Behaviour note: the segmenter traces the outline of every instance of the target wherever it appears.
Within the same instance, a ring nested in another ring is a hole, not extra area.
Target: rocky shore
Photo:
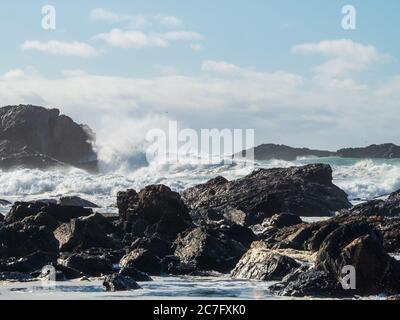
[[[400,252],[400,192],[393,193],[387,200],[375,200],[352,207],[344,192],[332,184],[332,169],[327,165],[314,164],[301,167],[281,169],[258,170],[243,178],[233,181],[220,177],[186,190],[180,194],[163,185],[151,185],[140,191],[128,190],[119,192],[116,200],[119,214],[114,216],[95,213],[94,204],[75,198],[56,202],[15,202],[4,218],[0,214],[0,281],[33,281],[47,276],[41,269],[48,264],[55,268],[57,281],[82,278],[101,277],[106,291],[134,290],[140,288],[137,282],[150,281],[152,276],[175,275],[199,275],[228,274],[234,279],[249,279],[261,281],[277,281],[269,290],[276,295],[302,297],[350,297],[382,294],[391,295],[400,294],[400,263],[389,254]],[[356,270],[356,290],[344,290],[341,284],[343,267],[351,265]],[[299,216],[328,216],[328,220],[306,224]]]

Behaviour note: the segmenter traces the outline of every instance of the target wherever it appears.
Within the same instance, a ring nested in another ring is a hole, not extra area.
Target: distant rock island
[[[59,109],[47,109],[43,107],[28,105],[19,105],[15,106],[7,106],[0,108],[0,169],[10,169],[18,167],[46,169],[52,167],[63,167],[71,166],[81,168],[90,171],[97,171],[97,156],[92,146],[95,139],[94,134],[88,126],[75,123],[72,119],[65,115],[61,115]]]
[[[270,144],[263,144],[254,148],[254,156],[255,160],[270,160],[274,159],[278,160],[293,161],[300,157],[314,156],[315,157],[331,157],[354,158],[358,158],[362,159],[366,158],[375,159],[393,159],[400,158],[400,146],[390,143],[385,144],[373,145],[360,148],[351,148],[341,149],[337,151],[315,150],[307,148],[294,148],[286,145]],[[248,152],[248,150],[244,150],[241,155],[245,156]]]

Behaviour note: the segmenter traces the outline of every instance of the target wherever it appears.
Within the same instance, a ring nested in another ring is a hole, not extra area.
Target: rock
[[[53,231],[59,227],[60,223],[51,215],[45,212],[40,212],[36,215],[27,217],[22,220],[22,223],[27,224],[39,226],[44,226],[48,228]]]
[[[103,282],[103,286],[105,287],[106,291],[112,292],[121,291],[127,291],[140,289],[140,287],[133,279],[128,276],[126,276],[119,274],[114,274],[106,277],[105,278]]]
[[[0,272],[0,281],[17,282],[27,282],[35,280],[29,275],[24,273],[16,272]]]
[[[66,280],[70,280],[79,279],[85,277],[84,273],[81,272],[72,268],[62,265],[57,263],[55,266],[54,266],[57,272],[62,274],[64,279]],[[60,259],[61,263],[64,263],[64,261]]]
[[[124,267],[118,272],[123,276],[127,276],[131,278],[135,281],[141,282],[145,282],[152,281],[151,277],[146,273],[139,270],[133,267]]]
[[[288,146],[284,145],[270,144],[264,144],[254,148],[254,160],[270,160],[274,159],[278,160],[293,161],[300,157],[306,157],[310,156],[321,157],[326,157],[333,156],[335,152],[316,150],[305,148],[295,148]],[[246,156],[249,151],[248,150],[240,153],[236,156]]]
[[[138,195],[132,190],[118,193],[117,202],[121,219],[130,223],[135,227],[131,229],[136,232],[136,236],[142,236],[145,234],[148,236],[155,235],[163,240],[170,241],[175,240],[177,234],[188,228],[191,224],[191,220],[188,209],[183,202],[179,194],[170,190],[168,187],[161,185],[147,186]],[[139,222],[140,228],[137,227]]]
[[[24,257],[20,258],[11,258],[3,260],[0,260],[0,271],[19,272],[23,272],[27,273],[36,271],[41,269],[47,265],[51,265],[55,264],[57,260],[58,254],[54,253],[48,253],[40,251],[35,252],[30,254]]]
[[[251,224],[257,224],[278,212],[289,212],[301,216],[329,216],[334,212],[351,206],[345,193],[332,183],[332,170],[329,165],[313,164],[301,167],[265,169],[260,169],[245,177],[237,180],[231,181],[221,178],[214,179],[204,184],[187,189],[182,193],[182,197],[187,205],[193,210],[209,208],[222,212],[227,210],[236,209],[243,211],[248,215],[257,217]]]
[[[3,199],[0,199],[0,205],[3,206],[11,205],[12,203],[7,200]]]
[[[207,208],[205,209],[193,210],[189,213],[192,219],[197,225],[201,225],[201,224],[215,221],[219,221],[224,220],[224,215],[211,208]]]
[[[132,267],[136,268],[141,271],[153,276],[157,276],[161,274],[161,261],[158,257],[153,254],[148,250],[142,249],[135,249],[126,255],[121,259],[120,264],[123,267]]]
[[[71,206],[89,208],[99,208],[99,206],[87,200],[81,198],[77,196],[64,196],[66,197],[61,197],[58,202],[59,205],[64,206]]]
[[[0,257],[13,257],[20,258],[39,251],[50,253],[58,253],[58,242],[55,238],[51,230],[46,227],[41,227],[33,225],[29,225],[18,222],[17,223],[6,225],[0,228]]]
[[[222,232],[220,230],[203,227],[199,227],[181,234],[175,242],[175,255],[179,257],[182,263],[196,266],[197,270],[209,271],[228,272],[234,267],[241,257],[246,251],[246,247],[239,242],[228,237]]]
[[[342,267],[350,265],[356,269],[356,293],[363,295],[368,295],[384,293],[397,293],[400,289],[400,264],[383,251],[382,237],[366,223],[348,223],[341,226],[331,233],[324,241],[319,250],[316,263],[317,268],[330,274],[339,281],[342,276]]]
[[[161,258],[162,258],[171,254],[172,254],[172,243],[163,240],[157,237],[142,237],[144,238],[139,238],[133,242],[131,246],[130,245],[130,250],[132,251],[136,249],[144,249],[148,250],[153,254]]]
[[[4,218],[3,214],[0,213],[0,224],[4,222]]]
[[[300,264],[290,257],[285,256],[266,248],[262,242],[255,242],[252,246],[240,260],[232,271],[231,276],[237,279],[247,279],[269,281],[280,281],[284,277],[296,269],[300,267]]]
[[[272,286],[269,289],[276,294],[283,296],[300,297],[304,298],[307,297],[318,297],[322,298],[341,297],[347,297],[352,295],[350,291],[345,291],[337,281],[326,272],[314,269],[311,269],[305,272],[300,272],[294,271],[294,274],[289,275],[282,282]]]
[[[84,274],[90,276],[96,277],[113,273],[114,269],[112,263],[106,257],[100,256],[90,255],[86,253],[79,253],[77,254],[73,254],[69,256],[61,258],[58,260],[59,265],[75,270]]]
[[[391,159],[400,158],[400,146],[390,143],[386,143],[388,144],[372,145],[367,147],[359,148],[348,148],[339,150],[336,152],[336,156],[347,158],[365,158],[380,159],[378,158],[387,159]]]
[[[164,274],[171,275],[195,275],[193,274],[197,271],[195,265],[191,263],[182,263],[179,257],[170,255],[163,258],[161,262],[162,269],[162,273]]]
[[[55,166],[61,166],[70,165],[84,169],[97,170],[97,158],[92,146],[94,139],[94,135],[88,127],[76,124],[72,119],[64,115],[60,115],[59,109],[49,109],[28,105],[19,105],[17,106],[7,106],[0,109],[0,157],[2,158],[0,162],[0,167],[4,169],[8,169],[19,166],[30,168],[36,168],[43,169]]]
[[[291,226],[301,224],[303,223],[300,217],[299,216],[288,213],[280,213],[282,214],[277,214],[267,219],[263,222],[263,225],[271,226],[280,229],[282,228]]]
[[[396,217],[400,217],[400,199],[394,194],[386,200],[374,200],[363,203],[355,206],[348,211],[352,214],[366,216]]]
[[[108,236],[101,223],[107,223],[106,218],[97,213],[90,216],[73,219],[68,223],[64,223],[54,231],[54,236],[59,242],[59,247],[61,251],[66,251],[83,250],[94,247],[109,248],[115,247],[115,243]]]
[[[41,212],[45,213],[51,216],[56,220],[60,222],[68,222],[72,219],[91,215],[94,212],[90,209],[82,208],[80,207],[62,206],[51,203],[33,202],[35,203],[27,202],[16,202],[7,214],[5,218],[5,223],[12,223],[16,222],[21,221],[25,218],[30,216],[34,216]]]

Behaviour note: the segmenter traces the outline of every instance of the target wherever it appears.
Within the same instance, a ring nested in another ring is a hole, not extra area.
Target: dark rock
[[[54,166],[61,166],[70,165],[85,169],[97,170],[96,154],[93,150],[92,144],[94,140],[94,135],[88,127],[76,124],[72,119],[64,115],[60,115],[59,109],[49,109],[28,105],[19,105],[17,106],[7,106],[0,109],[0,155],[2,159],[0,162],[0,167],[7,169],[19,166],[30,168],[38,168],[42,169]]]
[[[74,219],[73,219],[68,223],[64,223],[54,231],[54,236],[59,242],[59,247],[61,251],[72,251],[83,250],[94,247],[109,248],[115,248],[115,243],[108,236],[102,225],[103,223],[107,223],[107,219],[97,213],[90,216]]]
[[[99,208],[99,206],[89,201],[76,196],[66,196],[60,198],[58,203],[62,206],[71,206],[89,208]]]
[[[227,272],[231,271],[241,257],[246,251],[246,247],[241,243],[226,236],[221,230],[203,227],[199,227],[181,234],[175,242],[175,255],[179,257],[184,264],[195,265],[198,270],[209,271]]]
[[[35,280],[28,274],[17,272],[0,272],[0,281],[19,282],[27,282]]]
[[[188,228],[191,224],[191,220],[188,209],[181,199],[180,195],[164,185],[155,185],[146,187],[138,195],[132,190],[118,193],[117,201],[120,217],[123,220],[136,225],[137,236],[143,236],[144,233],[148,236],[155,235],[161,239],[168,241],[172,241],[176,238],[177,234]],[[137,229],[137,222],[140,222],[141,228]]]
[[[400,199],[394,195],[386,200],[374,200],[363,203],[355,206],[349,210],[351,214],[366,216],[372,216],[393,217],[400,216]]]
[[[29,225],[18,222],[17,223],[6,225],[0,228],[0,257],[15,257],[17,258],[24,257],[35,252],[40,251],[51,253],[58,253],[58,242],[50,229],[44,226],[40,227],[33,225]]]
[[[400,264],[384,252],[381,236],[366,223],[348,223],[341,226],[331,233],[324,241],[321,246],[317,256],[316,267],[332,275],[335,279],[340,280],[342,276],[342,267],[350,265],[356,269],[356,293],[366,295],[384,293],[392,293],[400,290]]]
[[[190,211],[190,215],[192,219],[195,223],[199,225],[204,223],[205,222],[219,221],[224,220],[224,215],[211,208],[206,208],[204,209],[194,210]]]
[[[72,268],[65,266],[61,264],[56,264],[55,267],[57,273],[61,273],[63,276],[65,280],[69,280],[78,279],[86,276],[85,275],[84,273]],[[62,263],[63,263],[62,259],[61,262]]]
[[[79,253],[77,254],[73,254],[67,257],[61,258],[59,259],[58,263],[62,266],[81,272],[86,275],[96,277],[113,273],[114,269],[112,264],[108,258],[101,256],[90,255],[86,253]]]
[[[140,287],[131,277],[122,275],[120,274],[115,274],[105,277],[105,278],[103,282],[103,286],[105,287],[106,291],[112,292],[121,291],[127,291],[140,289]]]
[[[144,249],[148,250],[153,254],[161,258],[162,258],[171,254],[172,254],[172,243],[163,240],[157,237],[142,237],[144,238],[139,238],[133,242],[130,248],[131,251],[137,249]]]
[[[141,271],[148,273],[150,275],[156,276],[161,274],[161,261],[158,257],[153,254],[148,250],[142,249],[135,249],[126,255],[121,259],[120,264],[123,267],[132,267],[136,268]]]
[[[300,264],[290,257],[285,256],[266,248],[262,242],[255,242],[252,246],[240,260],[232,271],[231,276],[238,279],[248,279],[268,281],[280,281],[284,277],[296,269],[300,267]]]
[[[141,282],[145,282],[152,281],[151,277],[146,273],[139,270],[133,267],[125,267],[127,268],[122,268],[118,273],[124,276],[127,276],[131,278],[135,281]]]
[[[52,265],[56,263],[58,254],[54,253],[49,253],[38,251],[21,258],[11,258],[3,260],[0,260],[0,271],[19,272],[23,272],[27,273],[36,271],[41,270],[44,266],[48,265]]]
[[[182,263],[179,257],[175,256],[167,256],[162,259],[161,263],[162,267],[162,272],[163,274],[174,275],[192,275],[197,271],[195,265],[190,263]]]
[[[0,199],[0,205],[5,206],[13,204],[9,201],[4,199]]]
[[[40,212],[36,215],[27,217],[22,220],[22,223],[27,224],[39,226],[44,226],[48,228],[53,231],[59,227],[60,223],[51,215],[45,212]]]
[[[35,202],[16,202],[7,214],[5,218],[6,223],[12,223],[16,222],[21,221],[25,218],[30,216],[34,216],[41,212],[45,213],[51,216],[56,220],[60,222],[68,222],[72,219],[91,215],[94,212],[90,209],[82,208],[80,207],[62,206],[51,203]]]
[[[280,229],[282,228],[300,224],[303,223],[300,217],[299,216],[288,213],[280,213],[282,214],[277,214],[267,219],[263,222],[263,225],[266,225],[274,227]]]
[[[336,152],[336,156],[347,158],[367,158],[378,159],[380,158],[385,159],[389,159],[400,158],[400,146],[390,143],[386,143],[388,144],[372,145],[367,147],[359,148],[348,148],[339,150]]]
[[[266,218],[271,216],[278,212],[289,212],[302,216],[329,216],[334,212],[351,206],[345,193],[332,183],[332,170],[329,165],[313,164],[301,167],[266,169],[260,169],[243,178],[229,182],[222,178],[213,179],[205,184],[196,186],[188,189],[182,193],[182,197],[187,205],[194,210],[209,208],[222,212],[226,210],[238,209],[250,215],[257,216],[253,224],[260,223]]]
[[[346,297],[351,296],[351,292],[345,291],[337,281],[326,272],[314,269],[311,269],[305,272],[295,272],[295,274],[290,275],[281,283],[271,286],[269,289],[276,294],[284,296],[299,297],[319,297],[323,298],[336,297]]]

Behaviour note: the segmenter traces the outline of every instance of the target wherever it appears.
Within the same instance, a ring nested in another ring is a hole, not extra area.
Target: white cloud
[[[316,67],[315,70],[318,74],[329,76],[340,76],[345,75],[351,72],[358,72],[366,70],[375,63],[381,62],[387,60],[387,55],[380,54],[374,46],[361,44],[348,39],[342,39],[338,40],[327,40],[316,43],[306,43],[294,46],[292,49],[293,52],[299,54],[320,54],[328,58],[327,62]]]
[[[192,43],[191,42],[190,47],[193,51],[199,51],[203,49],[203,45],[199,43]]]
[[[125,48],[133,48],[156,47],[165,47],[169,46],[171,42],[176,41],[190,41],[195,40],[199,41],[205,39],[202,35],[194,32],[188,31],[178,31],[163,33],[148,33],[141,31],[133,30],[129,30],[113,29],[107,33],[103,33],[96,35],[93,39],[97,40],[101,40],[105,41],[109,45],[114,47]]]
[[[162,14],[141,14],[135,15],[121,14],[110,11],[103,8],[97,8],[90,11],[89,16],[92,21],[103,21],[112,23],[127,22],[131,28],[140,28],[154,26],[173,27],[175,28],[184,26],[183,22],[177,17],[172,15]]]
[[[225,62],[226,61],[217,61],[207,60],[202,63],[202,68],[204,71],[208,71],[222,73],[231,73],[240,72],[242,69],[233,64]]]
[[[31,40],[27,40],[20,47],[22,51],[34,50],[51,54],[77,56],[86,58],[98,55],[100,51],[86,43],[77,41],[71,42],[66,42],[51,40],[53,41],[43,42]]]

